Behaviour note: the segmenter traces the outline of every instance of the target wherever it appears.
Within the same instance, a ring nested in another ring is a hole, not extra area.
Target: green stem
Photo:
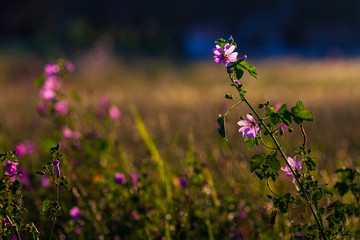
[[[300,187],[301,191],[305,197],[306,200],[310,208],[311,212],[314,217],[316,221],[322,236],[323,236],[323,239],[327,240],[327,238],[325,234],[324,229],[318,216],[315,211],[310,199],[303,186],[299,180],[297,176],[292,167],[288,161],[286,156],[279,143],[273,134],[268,128],[261,118],[252,106],[247,100],[244,95],[240,90],[237,86],[237,88],[238,92],[243,101],[245,102],[254,114],[259,121],[260,123],[269,134],[269,135],[273,141],[276,146],[278,150],[281,154],[287,165],[291,171],[296,180],[297,185]]]
[[[232,110],[237,106],[243,102],[242,100],[240,101],[231,107],[224,115],[224,117],[228,115],[230,112]]]

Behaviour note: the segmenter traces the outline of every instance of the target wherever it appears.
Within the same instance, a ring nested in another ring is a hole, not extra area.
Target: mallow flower
[[[212,50],[215,55],[214,57],[214,61],[218,64],[219,64],[222,62],[226,65],[224,66],[229,66],[231,62],[236,62],[238,53],[236,52],[232,52],[235,50],[235,46],[228,43],[226,43],[223,50],[220,44],[216,44],[216,48],[213,48]]]
[[[302,161],[296,162],[296,156],[293,157],[295,158],[288,157],[287,160],[292,168],[295,170],[296,169],[301,170],[302,166]],[[290,166],[286,166],[286,167],[281,168],[281,170],[286,172],[285,177],[287,177],[287,178],[291,176],[293,176],[292,182],[293,181],[294,183],[296,179],[295,178],[293,175],[293,174],[290,168],[288,167]]]
[[[237,123],[240,127],[239,132],[241,132],[243,133],[243,137],[252,138],[256,138],[256,136],[260,129],[259,125],[257,124],[256,123],[252,115],[248,114],[247,115],[248,120],[241,120]]]

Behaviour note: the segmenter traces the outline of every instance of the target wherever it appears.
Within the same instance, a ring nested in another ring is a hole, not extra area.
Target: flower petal
[[[286,174],[285,173],[285,177],[288,177],[294,175],[290,172]]]
[[[229,55],[235,50],[235,46],[233,45],[227,48],[225,48],[225,55]]]
[[[301,170],[302,166],[302,161],[298,161],[300,162],[297,162],[296,167],[298,170]]]
[[[237,57],[238,53],[237,52],[233,52],[235,53],[231,53],[228,57],[228,60],[231,62],[236,62],[237,61]]]
[[[251,123],[249,121],[245,120],[240,120],[240,122],[239,120],[237,124],[240,126],[249,126]]]
[[[255,121],[252,115],[251,114],[247,114],[247,117],[250,121],[251,122],[255,123]]]
[[[286,166],[286,167],[281,168],[281,170],[287,172],[291,172],[290,168],[288,167],[290,166]]]
[[[289,163],[291,166],[291,167],[295,168],[296,166],[296,156],[293,157],[295,158],[288,157],[287,159]]]
[[[218,56],[214,56],[214,61],[218,64],[220,64],[222,62],[222,58]]]

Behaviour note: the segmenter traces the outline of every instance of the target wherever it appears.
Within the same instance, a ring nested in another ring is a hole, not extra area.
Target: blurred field
[[[199,162],[206,162],[221,198],[230,194],[242,204],[246,201],[262,202],[258,205],[268,208],[264,203],[266,191],[264,186],[258,184],[256,176],[248,171],[249,158],[252,154],[247,151],[241,135],[237,131],[236,121],[239,116],[247,114],[248,110],[243,105],[227,119],[229,140],[227,144],[216,132],[216,120],[219,114],[224,114],[234,103],[223,98],[226,92],[235,94],[229,83],[224,66],[211,62],[177,63],[172,61],[153,59],[130,60],[115,58],[103,53],[93,52],[75,59],[76,72],[64,82],[63,91],[66,95],[76,91],[81,99],[80,104],[74,104],[72,117],[82,122],[86,112],[104,96],[109,97],[113,103],[119,106],[122,112],[122,118],[110,136],[118,139],[121,153],[112,165],[126,165],[126,169],[136,169],[149,159],[149,153],[134,124],[134,119],[129,109],[131,105],[136,107],[166,164],[175,175],[181,176],[187,173],[186,161],[193,155]],[[294,106],[297,100],[303,100],[305,106],[315,114],[314,123],[306,123],[305,127],[314,156],[319,159],[319,178],[325,183],[335,183],[334,169],[344,166],[358,167],[360,163],[360,114],[359,110],[360,98],[360,59],[314,60],[303,61],[291,59],[284,59],[256,61],[249,60],[250,64],[256,66],[259,74],[259,80],[254,80],[247,74],[242,82],[248,91],[248,99],[255,105],[269,100],[272,104],[285,103],[290,107]],[[38,142],[49,133],[44,126],[52,124],[39,117],[36,111],[36,105],[39,99],[38,90],[34,85],[34,80],[43,70],[44,60],[35,57],[17,58],[0,57],[0,110],[1,114],[0,137],[0,148],[2,152],[13,148],[14,144],[26,139]],[[293,134],[288,133],[282,138],[284,146],[288,147],[287,154],[291,154],[302,141],[298,128]],[[280,189],[285,188],[284,182],[280,182],[275,185]],[[39,166],[43,160],[27,164],[35,166]],[[95,118],[91,124],[99,124]]]

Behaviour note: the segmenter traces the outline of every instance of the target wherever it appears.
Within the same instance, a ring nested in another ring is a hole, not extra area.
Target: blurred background
[[[226,37],[232,34],[243,51],[253,57],[272,57],[293,55],[299,57],[354,57],[360,54],[359,42],[360,38],[360,3],[355,0],[349,0],[341,2],[335,0],[321,1],[279,0],[233,1],[222,3],[213,0],[205,1],[168,1],[164,0],[154,1],[119,1],[109,0],[105,2],[93,0],[65,1],[52,2],[41,0],[36,2],[20,0],[21,1],[4,1],[0,9],[1,52],[13,51],[18,52],[31,52],[45,56],[62,53],[70,56],[93,47],[97,44],[105,44],[115,54],[123,56],[148,56],[189,59],[209,58],[213,40],[221,36]]]
[[[220,201],[228,197],[235,204],[241,199],[261,201],[252,207],[260,220],[264,211],[257,206],[267,206],[266,190],[254,174],[249,173],[249,159],[254,153],[264,151],[259,147],[249,154],[236,124],[239,116],[245,116],[249,110],[242,105],[230,115],[227,121],[228,143],[220,137],[216,129],[216,119],[235,103],[224,98],[225,93],[237,94],[230,85],[224,65],[214,64],[212,50],[215,39],[233,37],[238,45],[239,56],[248,55],[247,62],[257,68],[259,81],[245,73],[242,81],[254,106],[269,100],[272,104],[285,103],[291,108],[300,98],[315,115],[315,121],[305,125],[313,157],[318,158],[320,168],[314,173],[321,183],[332,185],[336,182],[335,168],[358,167],[360,162],[360,1],[354,0],[311,0],[198,1],[190,0],[174,1],[162,0],[152,1],[78,0],[46,1],[4,0],[0,7],[0,152],[8,151],[21,142],[31,140],[42,153],[21,160],[21,166],[27,165],[33,181],[38,181],[34,173],[44,160],[50,145],[63,140],[61,134],[64,123],[39,115],[38,105],[40,101],[39,88],[34,85],[34,80],[44,72],[44,65],[60,57],[68,59],[75,65],[75,71],[62,84],[60,97],[70,101],[69,126],[81,132],[83,139],[64,140],[65,156],[78,160],[79,166],[88,164],[81,173],[65,163],[62,168],[71,177],[84,179],[84,186],[88,186],[88,178],[101,189],[109,182],[113,183],[114,171],[147,173],[155,167],[135,125],[130,106],[136,107],[167,166],[167,175],[188,178],[197,172],[188,163],[197,161],[208,168],[218,188]],[[100,100],[105,98],[121,110],[121,118],[116,121],[100,119],[96,114]],[[293,134],[285,133],[281,140],[290,156],[302,140],[300,130],[296,128]],[[92,143],[86,143],[87,138],[101,140],[113,147],[114,151],[96,152]],[[275,186],[281,191],[289,187],[285,179]],[[108,158],[112,166],[101,165],[101,158]],[[83,155],[86,145],[91,157]],[[246,231],[251,235],[253,227],[248,227]],[[103,139],[96,137],[103,134]]]

